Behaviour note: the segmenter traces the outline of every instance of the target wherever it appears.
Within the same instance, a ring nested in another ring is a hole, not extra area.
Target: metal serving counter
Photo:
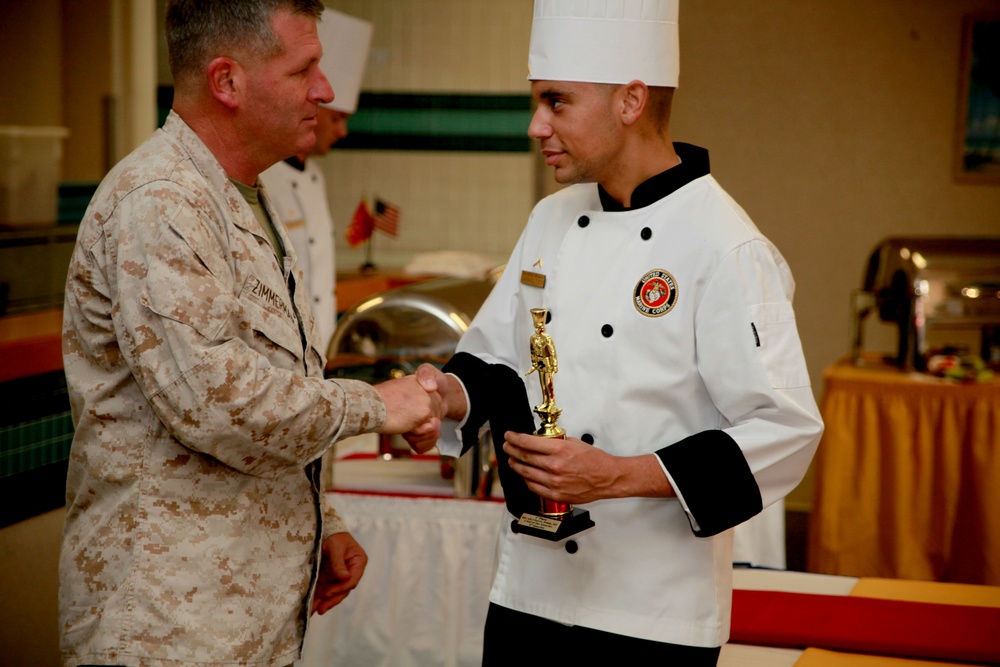
[[[970,350],[1000,368],[1000,237],[891,237],[880,242],[871,253],[866,266],[862,289],[854,292],[852,308],[852,338],[853,357],[857,360],[863,352],[863,327],[865,319],[875,310],[879,319],[897,327],[898,347],[894,362],[897,366],[925,370],[928,355],[934,345],[933,334],[938,334],[936,344],[949,343],[949,338],[964,330],[978,334],[978,350]]]

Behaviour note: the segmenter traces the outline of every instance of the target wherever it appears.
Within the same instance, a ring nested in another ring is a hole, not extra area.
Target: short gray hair
[[[275,53],[280,46],[270,21],[275,14],[280,11],[320,18],[324,8],[322,0],[169,0],[166,11],[166,35],[170,71],[176,84],[185,77],[202,73],[212,59],[224,55],[251,53],[266,57]]]

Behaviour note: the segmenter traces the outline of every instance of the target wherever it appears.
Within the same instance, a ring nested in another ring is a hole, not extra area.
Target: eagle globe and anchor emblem
[[[667,313],[676,305],[678,294],[676,283],[672,275],[663,269],[654,269],[643,275],[636,285],[633,296],[633,303],[639,312],[649,317],[658,317]]]

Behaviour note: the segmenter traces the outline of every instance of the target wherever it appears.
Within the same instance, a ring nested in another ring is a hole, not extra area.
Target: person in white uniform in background
[[[614,655],[615,664],[715,666],[730,629],[734,527],[782,499],[804,476],[823,430],[793,318],[793,277],[780,253],[710,174],[707,150],[671,141],[669,114],[679,75],[678,0],[560,2],[535,0],[528,73],[536,109],[528,130],[564,189],[538,202],[501,278],[445,367],[445,405],[457,428],[441,428],[440,452],[457,456],[489,428],[500,439],[515,477],[533,493],[588,510],[596,525],[565,540],[552,541],[512,531],[512,519],[538,508],[504,490],[510,513],[498,539],[499,553],[484,636],[483,665],[594,664],[598,656]],[[542,401],[541,389],[525,372],[531,368],[532,307],[549,309],[548,331],[560,351],[554,391],[567,439],[549,439],[507,430],[503,405],[526,411]],[[417,452],[430,448],[428,438],[406,436]]]
[[[304,277],[313,313],[319,329],[325,354],[336,326],[335,261],[334,225],[330,214],[324,173],[310,156],[325,156],[334,145],[348,134],[348,119],[356,111],[373,31],[372,23],[326,8],[318,25],[318,31],[324,51],[320,68],[329,80],[335,94],[332,102],[321,105],[317,115],[316,142],[311,151],[293,156],[270,167],[260,177],[290,238]]]

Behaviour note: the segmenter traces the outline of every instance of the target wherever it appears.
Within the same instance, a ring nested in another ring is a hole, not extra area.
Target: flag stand
[[[376,199],[374,217],[369,209],[366,199],[362,198],[355,211],[346,231],[346,237],[350,247],[357,247],[362,241],[366,242],[365,261],[359,268],[359,273],[364,275],[376,273],[377,269],[373,260],[373,241],[376,228],[394,238],[397,236],[400,212],[398,207],[381,199]]]
[[[372,250],[374,233],[366,240],[366,246],[365,261],[359,268],[359,272],[362,274],[371,274],[376,272],[377,268],[373,261],[373,254]]]

